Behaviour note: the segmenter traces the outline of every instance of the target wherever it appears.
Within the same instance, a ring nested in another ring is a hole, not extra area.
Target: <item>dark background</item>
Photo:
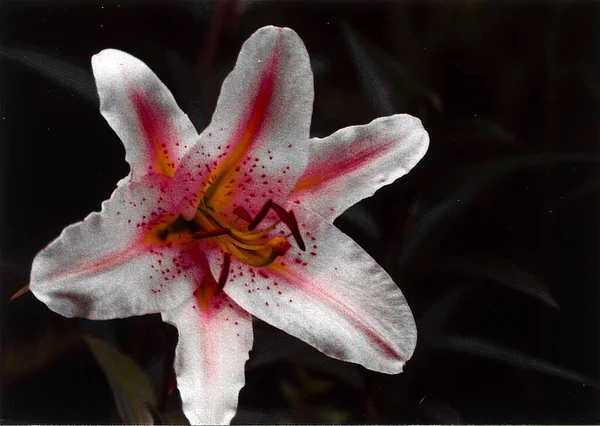
[[[107,377],[115,373],[99,365],[82,336],[96,336],[133,360],[147,376],[159,400],[154,416],[170,423],[182,422],[178,392],[169,392],[170,364],[178,333],[155,316],[100,322],[58,317],[29,293],[8,304],[9,297],[28,282],[32,258],[66,226],[95,211],[128,171],[121,143],[99,113],[90,63],[91,55],[109,46],[129,52],[149,65],[166,84],[200,131],[210,120],[222,80],[232,68],[241,44],[259,27],[270,24],[292,27],[305,42],[314,70],[316,94],[311,134],[321,137],[348,125],[366,123],[379,116],[403,111],[421,118],[432,139],[429,152],[413,172],[347,211],[335,224],[357,241],[396,279],[414,312],[419,331],[418,348],[402,375],[386,376],[328,358],[290,336],[258,321],[236,423],[596,423],[600,422],[599,205],[599,78],[600,8],[597,2],[413,2],[143,1],[102,2],[4,1],[1,6],[1,179],[2,333],[1,420],[6,423],[110,423],[128,420],[118,413]]]

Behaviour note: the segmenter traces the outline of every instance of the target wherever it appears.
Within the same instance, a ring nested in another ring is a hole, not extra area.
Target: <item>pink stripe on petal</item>
[[[293,249],[266,268],[253,268],[243,264],[233,265],[235,271],[239,271],[225,287],[224,291],[241,306],[257,317],[310,344],[327,355],[346,361],[355,362],[373,370],[391,374],[399,373],[413,352],[416,342],[416,329],[411,312],[400,290],[383,269],[356,244],[323,218],[296,205],[295,209],[302,234],[307,240],[307,252]],[[207,253],[211,264],[218,261],[212,253]]]
[[[177,385],[181,395],[183,410],[191,424],[229,424],[236,411],[239,391],[244,385],[244,366],[253,342],[251,315],[244,311],[223,293],[213,299],[213,305],[210,310],[204,310],[195,298],[191,298],[176,309],[162,313],[163,320],[175,326],[180,334],[176,350],[175,369],[177,377]]]
[[[202,180],[177,175],[176,180],[181,181],[197,194],[203,194],[208,205],[221,213],[229,221],[233,221],[236,216],[233,211],[237,206],[243,206],[253,218],[268,199],[281,203],[287,200],[306,164],[310,118],[312,110],[313,91],[312,74],[307,52],[302,42],[294,32],[288,29],[265,26],[244,43],[234,69],[224,82],[210,126],[201,134],[200,152],[195,155],[190,154],[181,161],[185,170],[206,170],[211,176]],[[191,217],[195,206],[193,202],[183,211],[184,217]]]
[[[305,170],[295,190],[295,191],[314,190],[320,187],[331,185],[334,179],[341,179],[354,172],[360,171],[366,167],[380,156],[386,155],[390,152],[392,147],[388,145],[386,146],[376,145],[372,136],[367,136],[354,140],[352,145],[348,146],[343,155],[334,161],[332,156],[315,156]],[[312,141],[312,143],[318,144],[318,141]]]
[[[193,293],[196,283],[204,274],[196,253],[185,246],[149,245],[146,232],[154,219],[159,220],[161,215],[173,214],[168,199],[164,199],[164,180],[169,179],[159,175],[148,176],[145,182],[133,182],[127,179],[120,182],[110,200],[103,202],[101,213],[92,213],[82,221],[66,228],[58,238],[36,256],[32,264],[31,287],[33,294],[55,312],[68,317],[77,316],[92,319],[108,319],[155,313],[180,303]]]
[[[104,117],[123,142],[126,152],[126,159],[131,167],[132,180],[139,180],[150,172],[159,173],[169,177],[173,176],[178,163],[185,153],[195,145],[199,138],[195,129],[188,118],[179,108],[171,93],[151,70],[143,62],[128,54],[114,49],[106,49],[92,57],[92,66],[100,100],[100,111]]]
[[[406,115],[395,115],[389,117],[379,118],[364,126],[353,126],[342,129],[324,139],[311,139],[310,143],[311,151],[309,164],[290,198],[294,202],[302,205],[331,221],[345,210],[362,199],[372,195],[378,188],[391,183],[411,170],[425,154],[429,143],[429,138],[419,119]]]
[[[176,161],[179,161],[178,154],[174,148],[180,144],[174,136],[172,130],[172,125],[169,120],[170,118],[161,107],[150,99],[145,97],[134,89],[130,89],[128,93],[133,106],[145,140],[147,145],[146,150],[150,158],[148,162],[150,171],[173,177],[175,173]]]
[[[85,260],[77,265],[72,265],[70,269],[53,271],[46,275],[45,279],[49,281],[56,281],[79,278],[88,275],[94,275],[108,271],[124,264],[144,254],[148,249],[140,245],[132,245],[130,246],[121,248],[114,252],[107,254],[98,260],[92,261]]]

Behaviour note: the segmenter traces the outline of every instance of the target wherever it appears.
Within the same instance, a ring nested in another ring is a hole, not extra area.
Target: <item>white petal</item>
[[[236,412],[239,391],[245,383],[244,368],[253,340],[251,315],[244,311],[222,292],[221,295],[212,299],[210,307],[206,308],[195,298],[191,298],[181,306],[162,315],[164,321],[174,325],[179,330],[179,339],[176,350],[175,368],[178,388],[181,394],[184,412],[191,424],[229,424]]]
[[[311,149],[310,162],[290,199],[332,221],[345,210],[361,200],[374,194],[377,189],[392,182],[410,171],[426,153],[429,142],[429,138],[419,119],[406,115],[395,115],[389,117],[379,118],[364,126],[353,126],[342,129],[323,139],[311,139],[310,143]]]
[[[234,272],[223,290],[244,309],[261,319],[308,343],[331,357],[360,364],[372,370],[393,374],[401,372],[403,366],[412,354],[416,343],[416,328],[412,314],[399,288],[379,265],[353,241],[321,217],[302,208],[288,204],[288,208],[294,208],[307,248],[306,253],[293,248],[278,262],[263,268],[250,267],[236,260],[231,264]],[[218,253],[208,253],[210,265],[217,271],[219,263]]]
[[[257,31],[244,43],[234,69],[224,81],[216,109],[209,127],[202,133],[200,144],[185,158],[177,172],[177,180],[190,187],[189,193],[201,195],[207,181],[207,174],[211,173],[213,183],[205,196],[205,202],[223,214],[229,214],[234,205],[243,205],[251,214],[255,215],[269,198],[279,203],[287,201],[307,163],[309,130],[313,99],[313,81],[308,54],[303,43],[295,32],[286,28],[266,27]],[[198,200],[185,201],[184,217],[191,218]]]
[[[83,221],[65,228],[60,236],[37,255],[33,262],[31,277],[31,292],[52,310],[66,317],[78,316],[92,319],[110,319],[158,312],[179,304],[193,293],[196,284],[204,275],[197,257],[202,256],[201,252],[184,247],[152,246],[145,242],[145,230],[153,218],[170,214],[170,208],[164,178],[155,174],[153,179],[149,176],[142,182],[121,181],[109,200],[104,202],[100,213],[91,213]]]
[[[172,177],[179,162],[186,151],[198,141],[198,134],[189,119],[178,107],[171,93],[151,70],[142,62],[133,56],[117,50],[107,49],[92,57],[92,65],[100,99],[100,111],[123,142],[126,150],[126,159],[130,165],[132,178],[138,180],[149,172],[160,173]]]

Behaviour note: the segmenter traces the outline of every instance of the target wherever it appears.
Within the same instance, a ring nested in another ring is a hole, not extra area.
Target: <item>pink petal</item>
[[[148,241],[147,230],[158,218],[167,216],[176,212],[169,206],[167,179],[161,175],[148,175],[143,182],[131,182],[127,178],[121,181],[109,200],[104,202],[100,213],[91,213],[83,221],[65,228],[60,236],[37,255],[33,262],[31,277],[31,292],[52,310],[66,317],[77,316],[92,319],[108,319],[155,313],[179,304],[190,296],[204,275],[198,256],[203,256],[195,247],[183,246],[151,245]]]
[[[261,319],[308,343],[327,355],[342,360],[358,363],[372,370],[393,374],[401,372],[403,366],[413,352],[416,342],[416,328],[411,312],[400,290],[387,273],[365,252],[354,242],[323,218],[296,205],[288,204],[287,208],[294,208],[308,250],[303,252],[294,247],[284,257],[267,267],[261,268],[250,267],[233,258],[232,267],[233,272],[223,290],[244,309]],[[217,253],[208,252],[210,266],[217,271],[220,260]]]
[[[345,210],[359,201],[374,194],[377,189],[392,182],[410,171],[424,155],[428,148],[429,138],[419,119],[406,115],[396,115],[388,117],[379,118],[364,126],[353,126],[342,129],[323,139],[310,139],[311,152],[309,164],[290,199],[332,221]]]
[[[203,308],[201,303],[195,298],[190,298],[181,306],[162,315],[164,321],[173,325],[179,330],[179,339],[176,350],[175,369],[177,377],[177,385],[181,395],[184,412],[191,424],[229,424],[236,412],[238,395],[245,382],[244,366],[253,343],[252,316],[243,310],[223,293],[211,300],[210,306]]]
[[[234,69],[224,81],[218,103],[210,125],[202,134],[200,143],[183,160],[177,172],[177,181],[190,189],[185,192],[196,194],[194,198],[185,202],[184,217],[191,218],[200,196],[206,189],[205,202],[218,211],[228,213],[237,205],[242,205],[254,216],[268,198],[283,203],[295,186],[307,162],[307,148],[313,97],[312,72],[305,46],[295,32],[286,28],[266,27],[257,31],[244,43]]]
[[[149,172],[159,173],[172,177],[179,162],[185,151],[197,142],[198,138],[197,132],[186,115],[178,107],[171,93],[151,70],[142,62],[133,56],[117,50],[107,49],[92,57],[92,65],[100,99],[100,111],[123,142],[126,150],[126,159],[130,165],[132,178],[136,181]]]

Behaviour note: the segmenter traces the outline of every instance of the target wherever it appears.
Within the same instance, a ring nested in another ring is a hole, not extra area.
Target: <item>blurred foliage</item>
[[[150,382],[143,371],[141,371],[133,361],[99,339],[86,335],[85,341],[94,355],[106,376],[111,388],[120,419],[124,424],[151,424],[155,422],[156,404],[156,398]]]
[[[421,118],[432,139],[428,155],[411,173],[345,212],[335,224],[359,243],[390,273],[403,291],[417,319],[419,347],[401,375],[386,376],[328,358],[298,340],[255,320],[255,343],[246,366],[246,386],[242,389],[235,423],[599,423],[598,383],[600,379],[599,196],[599,3],[588,1],[512,2],[328,2],[245,1],[101,2],[6,0],[0,7],[1,112],[2,298],[2,421],[8,423],[93,423],[130,422],[185,423],[170,367],[178,333],[155,316],[98,323],[58,317],[27,293],[8,304],[10,296],[27,284],[31,259],[66,226],[98,208],[127,170],[120,141],[100,116],[89,61],[92,54],[109,47],[125,50],[146,62],[173,92],[179,104],[200,131],[209,122],[222,80],[231,69],[242,42],[259,27],[270,24],[293,27],[306,43],[316,77],[312,135],[322,137],[344,126],[365,123],[382,114],[405,112]]]

